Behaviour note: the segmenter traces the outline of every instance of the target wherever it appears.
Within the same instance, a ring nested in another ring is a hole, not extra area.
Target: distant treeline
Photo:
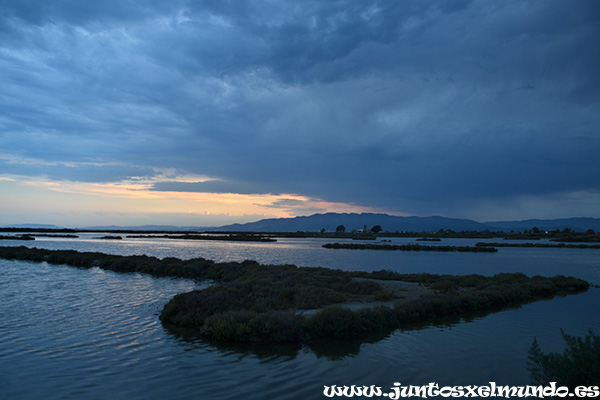
[[[39,237],[46,237],[65,238],[79,238],[79,236],[72,234],[53,234],[33,233],[29,233],[28,236]]]
[[[492,247],[485,247],[481,246],[477,247],[471,246],[426,246],[418,244],[391,245],[389,244],[368,244],[346,243],[329,243],[322,245],[323,248],[334,249],[370,250],[388,250],[411,251],[426,251],[449,252],[497,252],[498,250]]]
[[[182,235],[128,235],[127,238],[166,238],[171,239],[194,240],[203,240],[226,241],[242,241],[247,242],[251,241],[256,242],[276,242],[276,239],[249,234],[245,234],[215,235],[197,235],[186,234]]]
[[[202,234],[235,235],[242,235],[268,237],[320,238],[340,238],[365,240],[380,237],[461,238],[487,239],[492,238],[499,238],[519,240],[531,240],[548,239],[552,241],[567,242],[600,242],[600,234],[596,233],[593,229],[589,229],[585,232],[578,232],[567,228],[560,230],[542,230],[536,227],[515,232],[495,231],[486,230],[482,231],[455,231],[447,229],[442,229],[431,231],[386,231],[379,224],[370,229],[347,232],[344,226],[340,225],[335,232],[328,231],[324,228],[319,231],[275,232],[269,232],[249,231],[245,232],[235,231],[202,231],[182,230],[178,231],[162,230],[145,230],[117,229],[95,230],[77,229],[21,228],[0,228],[0,232],[8,232],[31,233],[35,232],[48,233],[93,233],[104,232],[116,234],[131,233],[137,233],[141,235],[156,234],[188,235],[192,236]]]
[[[35,240],[35,238],[30,235],[10,235],[12,236],[6,235],[1,235],[0,238],[0,240]]]
[[[45,237],[68,238],[78,238],[78,235],[68,234],[53,234],[31,233],[26,233],[28,234],[10,235],[4,235],[0,236],[0,239],[5,240],[35,240],[35,237]]]
[[[567,244],[561,243],[557,244],[543,243],[494,243],[478,242],[475,246],[479,248],[498,247],[512,247],[535,248],[566,248],[589,249],[600,249],[600,245],[571,244]]]

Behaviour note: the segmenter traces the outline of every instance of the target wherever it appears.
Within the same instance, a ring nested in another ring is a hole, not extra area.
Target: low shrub
[[[255,312],[245,310],[228,311],[210,316],[204,322],[202,329],[204,336],[218,341],[231,342],[245,342],[250,341],[254,334],[250,322],[256,316]]]
[[[355,310],[356,318],[357,331],[365,333],[395,328],[399,326],[397,317],[393,309],[383,306],[365,309]]]
[[[437,292],[444,293],[452,292],[453,293],[457,290],[457,286],[452,280],[444,279],[437,282],[435,282],[429,287]]]
[[[372,293],[369,297],[370,302],[371,301],[389,301],[398,298],[393,290],[388,290],[382,289]]]
[[[302,341],[304,334],[304,325],[303,327],[304,318],[292,312],[268,312],[264,313],[260,313],[253,317],[250,322],[250,326],[253,332],[255,338],[262,341],[278,343],[293,343]]]
[[[361,280],[352,280],[346,284],[342,289],[345,292],[353,294],[360,294],[365,295],[374,294],[374,293],[382,290],[381,285],[373,281]]]
[[[528,361],[527,365],[532,379],[536,384],[546,385],[550,382],[556,382],[558,386],[567,386],[572,390],[578,386],[596,386],[596,397],[600,394],[597,389],[600,384],[600,337],[590,330],[585,337],[577,337],[568,335],[561,331],[567,347],[562,354],[556,353],[544,354],[535,338],[528,352]]]
[[[357,324],[358,320],[355,313],[349,309],[337,306],[330,306],[321,310],[307,319],[305,326],[306,334],[309,339],[327,338],[344,339],[350,339],[358,336]]]

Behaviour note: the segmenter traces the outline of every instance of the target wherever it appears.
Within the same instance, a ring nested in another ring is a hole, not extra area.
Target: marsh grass
[[[216,283],[208,288],[175,295],[163,308],[160,318],[164,324],[197,329],[203,337],[211,340],[234,343],[316,343],[324,339],[359,341],[414,324],[434,323],[449,317],[466,317],[475,314],[484,314],[554,296],[584,292],[590,284],[577,278],[560,276],[549,278],[539,276],[529,277],[520,273],[505,273],[492,276],[470,275],[400,274],[389,271],[355,272],[318,268],[300,268],[293,265],[261,265],[254,261],[218,263],[201,258],[182,260],[175,258],[160,259],[147,256],[121,256],[69,250],[46,250],[22,247],[0,247],[0,258],[70,265],[81,268],[97,267],[118,272],[136,272],[159,276],[170,276],[212,281]],[[399,298],[395,292],[384,288],[381,282],[390,280],[416,283],[431,289],[429,295],[407,299]],[[369,302],[397,300],[391,307],[381,306],[350,310],[340,305],[347,301]],[[303,314],[299,310],[320,309],[313,314]]]

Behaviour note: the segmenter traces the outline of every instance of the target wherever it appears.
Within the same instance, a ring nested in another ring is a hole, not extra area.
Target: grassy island
[[[0,247],[0,258],[68,265],[83,268],[97,267],[118,272],[137,272],[160,276],[168,276],[212,280],[215,284],[205,289],[178,294],[165,305],[160,317],[165,325],[195,328],[205,338],[222,342],[313,343],[324,338],[360,340],[373,334],[392,331],[410,324],[434,322],[444,317],[465,317],[476,313],[480,315],[538,300],[587,291],[589,283],[573,277],[529,277],[520,273],[504,273],[489,277],[474,275],[459,276],[427,274],[401,274],[388,271],[355,272],[287,265],[262,265],[252,261],[219,263],[201,258],[182,260],[175,258],[160,259],[147,256],[121,256],[69,250],[47,250],[22,247]]]
[[[203,240],[226,241],[258,242],[276,242],[276,239],[254,235],[248,234],[240,234],[218,235],[196,235],[192,234],[176,235],[170,235],[166,234],[164,235],[128,235],[127,238],[164,238],[171,239],[194,240]]]
[[[387,250],[410,251],[426,251],[449,252],[487,252],[485,253],[493,252],[497,252],[498,250],[492,247],[484,246],[441,246],[443,245],[428,246],[417,244],[391,245],[387,244],[366,244],[344,243],[327,243],[322,246],[323,248],[334,249],[370,250]]]
[[[79,236],[72,234],[52,234],[34,233],[30,233],[32,234],[28,234],[28,236],[37,237],[43,237],[62,238],[79,238]]]
[[[12,236],[8,235],[2,235],[0,236],[0,240],[35,240],[35,238],[30,235],[24,234],[26,235],[16,235]]]

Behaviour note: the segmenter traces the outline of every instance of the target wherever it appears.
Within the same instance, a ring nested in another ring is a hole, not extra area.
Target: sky
[[[380,212],[394,215],[441,216],[487,221],[600,216],[600,1],[561,1],[283,0],[117,0],[91,1],[61,0],[0,0],[0,224],[39,223],[70,227],[98,225],[146,225],[210,226],[329,212]]]

